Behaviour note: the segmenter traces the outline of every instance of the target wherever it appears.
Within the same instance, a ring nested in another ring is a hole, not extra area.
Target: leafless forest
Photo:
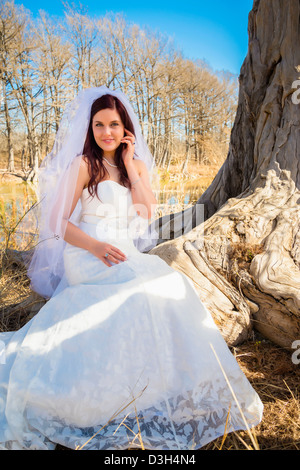
[[[238,85],[237,77],[227,71],[212,71],[206,61],[194,61],[185,57],[169,38],[160,33],[130,23],[120,14],[110,14],[103,17],[92,17],[82,8],[78,10],[66,5],[64,18],[51,17],[41,10],[39,18],[34,18],[31,12],[11,1],[1,1],[0,39],[1,103],[0,127],[1,168],[11,172],[21,168],[30,179],[42,159],[51,148],[65,106],[82,88],[105,85],[114,89],[120,89],[126,93],[138,115],[145,136],[159,166],[166,169],[174,161],[181,164],[184,173],[190,160],[201,164],[216,163],[225,158],[236,112]]]

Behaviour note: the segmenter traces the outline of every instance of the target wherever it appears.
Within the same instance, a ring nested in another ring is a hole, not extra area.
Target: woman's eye
[[[117,123],[112,123],[108,126],[113,128],[115,127],[119,127],[119,123],[115,122]],[[102,128],[103,126],[103,124],[101,123],[95,123],[95,127],[98,128]]]
[[[112,123],[111,125],[112,127],[116,127],[119,126],[119,123]],[[96,123],[95,126],[97,127],[101,127],[104,126],[100,123]]]

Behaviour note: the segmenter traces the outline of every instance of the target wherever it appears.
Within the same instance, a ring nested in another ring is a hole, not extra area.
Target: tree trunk
[[[14,172],[15,170],[14,153],[12,142],[12,135],[11,122],[7,97],[6,86],[6,80],[2,79],[1,83],[2,83],[3,94],[4,110],[6,126],[7,142],[8,160],[7,171],[10,172]]]
[[[191,222],[199,203],[204,205],[204,221],[182,236],[182,213],[176,214],[172,225],[167,216],[160,219],[161,237],[158,246],[150,252],[159,255],[175,268],[183,272],[193,280],[201,299],[212,314],[226,341],[234,346],[248,337],[253,327],[266,337],[282,347],[290,349],[294,340],[300,340],[300,156],[300,134],[299,130],[300,106],[295,100],[295,83],[300,77],[300,0],[254,0],[248,26],[249,42],[248,53],[241,68],[238,106],[230,141],[228,156],[211,185],[192,208],[185,211]]]
[[[8,164],[7,171],[10,172],[14,172],[15,170],[14,153],[14,151],[12,147],[11,143],[8,144],[9,149],[8,154]]]
[[[30,150],[31,160],[31,168],[29,172],[26,177],[26,181],[36,184],[38,180],[39,157],[39,147],[35,133],[30,131],[28,141]]]

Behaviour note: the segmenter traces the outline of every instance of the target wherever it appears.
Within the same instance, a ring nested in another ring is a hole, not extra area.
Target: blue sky
[[[132,1],[127,3],[123,1],[104,2],[92,0],[80,0],[81,4],[88,8],[88,14],[102,16],[107,12],[123,13],[128,22],[133,22],[138,24],[142,27],[146,25],[152,29],[157,30],[169,36],[174,40],[176,47],[182,51],[185,57],[192,59],[199,59],[206,60],[213,70],[228,70],[233,73],[239,74],[241,66],[247,53],[248,45],[248,15],[253,5],[253,0],[194,0],[177,2],[168,0],[162,1],[155,0],[147,1]],[[45,3],[34,0],[15,0],[15,4],[22,4],[36,16],[40,8],[52,15],[62,16],[64,9],[61,0],[51,0]]]

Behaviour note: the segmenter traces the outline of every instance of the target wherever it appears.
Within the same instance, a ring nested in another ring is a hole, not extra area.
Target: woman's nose
[[[108,136],[111,135],[111,130],[109,126],[103,126],[103,128],[102,128],[104,136]]]

